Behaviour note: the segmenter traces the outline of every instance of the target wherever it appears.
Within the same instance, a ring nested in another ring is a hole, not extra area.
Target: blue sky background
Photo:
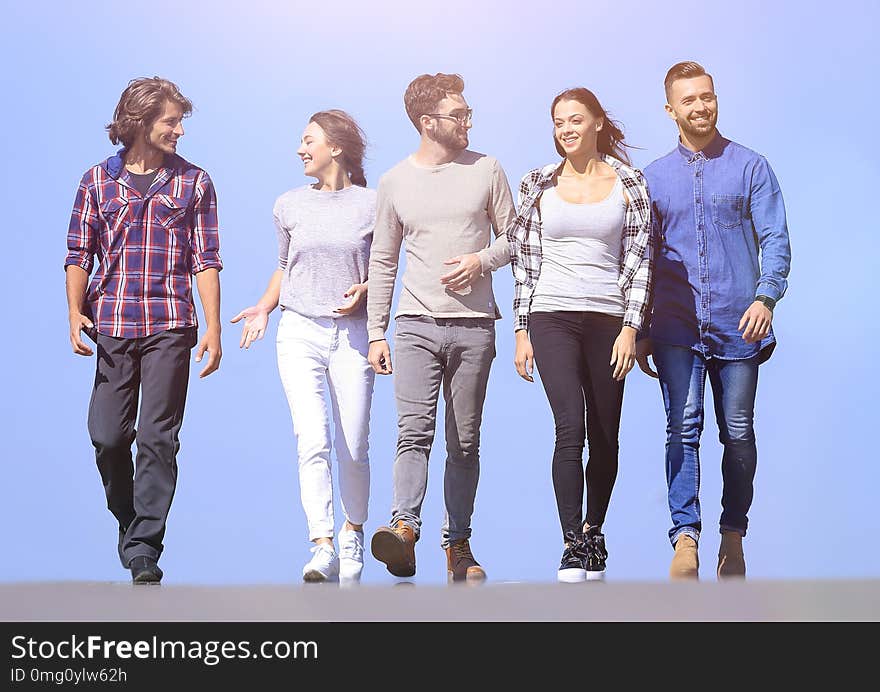
[[[775,313],[779,348],[760,374],[757,411],[759,463],[746,550],[751,579],[879,578],[876,428],[878,215],[874,210],[880,177],[876,132],[878,55],[875,32],[880,13],[874,1],[700,3],[598,2],[558,5],[507,1],[419,3],[173,2],[146,3],[6,3],[0,37],[4,104],[0,112],[5,158],[0,196],[7,256],[1,280],[9,328],[3,340],[2,452],[0,514],[5,531],[0,580],[127,580],[116,559],[116,528],[105,501],[85,424],[95,362],[70,353],[64,288],[65,234],[77,182],[85,170],[114,151],[103,130],[130,78],[158,74],[174,80],[196,106],[178,152],[208,170],[217,186],[221,229],[224,358],[218,372],[201,382],[193,371],[181,440],[179,485],[171,511],[162,563],[168,583],[297,583],[309,553],[296,473],[295,439],[275,360],[274,330],[247,353],[238,349],[239,329],[227,320],[260,296],[277,260],[271,206],[279,193],[307,182],[295,152],[301,131],[313,111],[340,106],[356,116],[369,137],[368,184],[415,148],[418,136],[404,113],[402,94],[411,79],[422,72],[460,72],[474,114],[471,147],[498,157],[513,186],[529,168],[555,160],[548,109],[554,94],[572,85],[590,87],[624,128],[640,168],[676,146],[676,131],[663,111],[662,80],[669,66],[682,59],[698,60],[715,76],[721,133],[767,156],[785,195],[793,253],[789,292]],[[512,276],[505,267],[493,279],[502,313],[482,433],[482,468],[471,546],[493,581],[553,581],[561,547],[550,470],[554,422],[541,385],[520,381],[513,368]],[[610,581],[666,580],[670,554],[663,459],[665,422],[659,386],[636,370],[627,377],[622,426],[620,471],[606,523]],[[397,425],[392,380],[377,378],[370,443],[373,480],[368,533],[387,520]],[[432,455],[416,584],[445,583],[445,557],[439,548],[444,444],[441,425]],[[720,447],[710,405],[703,442],[701,577],[713,580],[720,498]],[[383,565],[367,557],[364,584],[392,583]]]

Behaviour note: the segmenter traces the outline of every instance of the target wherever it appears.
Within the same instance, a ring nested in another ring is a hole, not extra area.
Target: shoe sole
[[[594,571],[586,570],[586,581],[604,581],[605,577],[605,571]]]
[[[557,571],[557,581],[563,583],[579,583],[587,580],[587,575],[586,570],[575,568],[565,568]]]
[[[408,558],[406,547],[395,534],[388,532],[378,532],[371,538],[371,552],[374,558],[385,564],[388,571],[393,575],[399,577],[411,577],[415,575],[415,563]]]
[[[317,570],[309,570],[303,574],[303,581],[309,583],[319,583],[335,581],[335,577],[326,575]]]
[[[479,573],[466,575],[465,579],[456,579],[454,572],[447,570],[447,584],[460,584],[465,583],[474,585],[477,584],[481,584],[485,582],[487,578],[485,572],[480,571]]]
[[[157,576],[151,572],[142,572],[133,577],[132,582],[134,584],[161,584],[161,576]]]

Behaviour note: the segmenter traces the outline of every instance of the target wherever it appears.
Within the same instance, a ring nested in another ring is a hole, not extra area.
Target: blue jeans
[[[657,368],[667,416],[666,469],[669,507],[673,524],[668,534],[673,546],[680,534],[688,534],[698,542],[701,529],[699,443],[704,424],[704,392],[707,372],[711,383],[720,441],[724,448],[721,465],[723,486],[721,505],[720,530],[746,535],[748,522],[747,515],[753,499],[753,484],[757,461],[757,452],[753,424],[758,372],[758,356],[743,360],[706,359],[687,347],[666,345],[654,342],[653,357]]]

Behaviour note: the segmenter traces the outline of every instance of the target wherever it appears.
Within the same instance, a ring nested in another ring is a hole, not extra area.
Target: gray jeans
[[[429,456],[435,433],[438,395],[442,383],[445,406],[445,432],[447,451],[444,480],[444,493],[446,513],[442,529],[441,548],[471,536],[470,524],[479,476],[479,447],[482,412],[491,365],[495,355],[495,327],[492,318],[433,318],[426,316],[401,316],[396,319],[394,370],[395,391],[398,410],[398,441],[393,473],[393,495],[392,522],[402,520],[419,535],[421,507],[426,493]]]

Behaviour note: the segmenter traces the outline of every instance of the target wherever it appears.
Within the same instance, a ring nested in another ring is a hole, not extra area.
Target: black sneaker
[[[575,583],[584,582],[587,578],[586,565],[587,549],[582,536],[573,531],[565,531],[564,538],[566,544],[557,574],[558,581],[564,583]]]
[[[586,551],[585,567],[586,571],[586,580],[590,581],[597,580],[604,580],[608,553],[605,546],[605,537],[601,532],[600,527],[594,526],[588,529],[583,535],[583,541]]]
[[[139,556],[132,559],[129,565],[133,584],[160,584],[163,574],[162,570],[158,566],[155,560],[145,556]]]

